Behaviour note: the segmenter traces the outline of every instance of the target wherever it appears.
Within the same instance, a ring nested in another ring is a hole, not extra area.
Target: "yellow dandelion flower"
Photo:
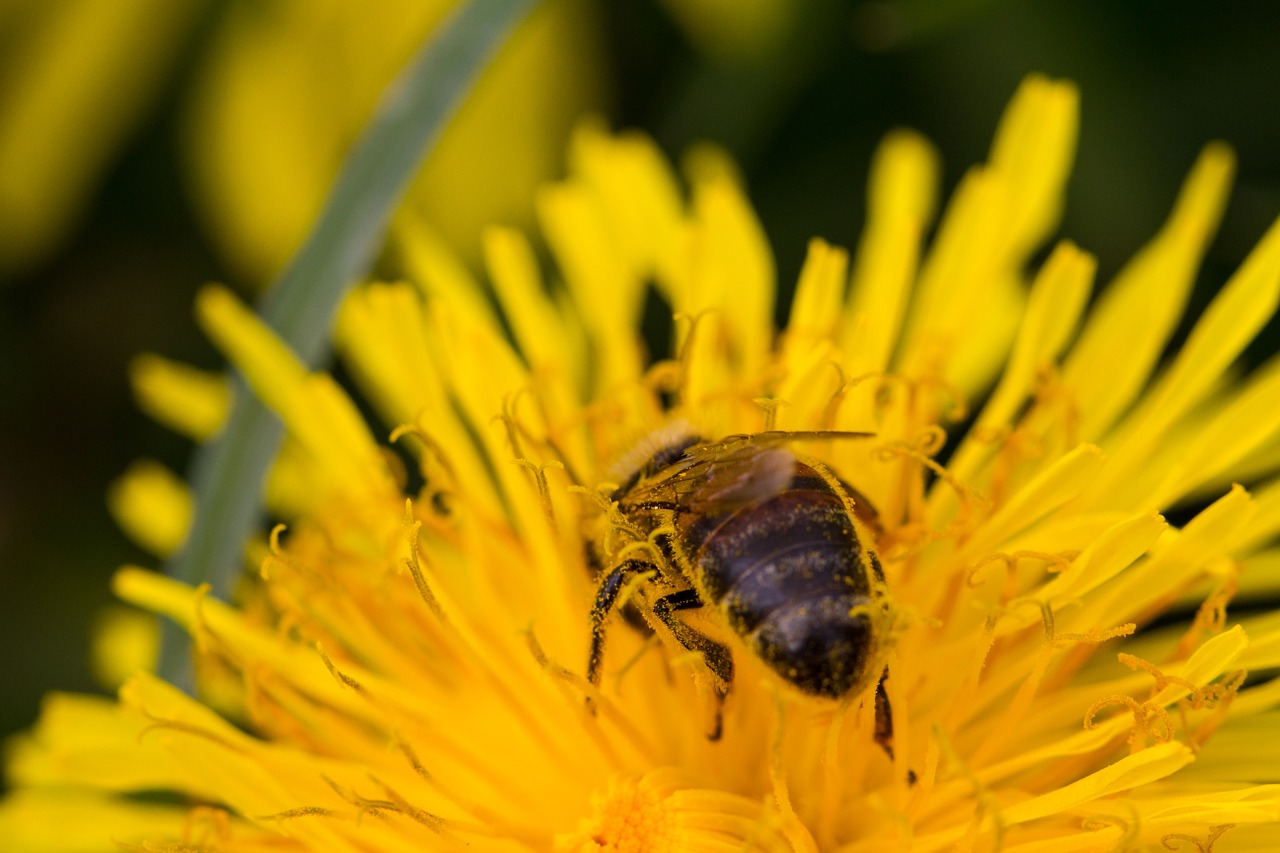
[[[96,185],[133,127],[162,92],[162,84],[206,4],[199,2],[169,3],[162,0],[117,0],[111,3],[89,2],[44,3],[39,0],[9,0],[0,11],[0,43],[5,62],[0,70],[0,273],[7,277],[28,272],[47,257],[80,219]]]
[[[547,283],[530,243],[517,231],[491,230],[484,244],[493,300],[425,233],[407,224],[397,236],[405,281],[365,283],[348,297],[336,331],[341,354],[410,464],[398,463],[333,378],[308,372],[227,292],[210,289],[197,304],[205,328],[289,428],[270,499],[286,523],[264,546],[260,572],[234,606],[139,567],[121,570],[114,584],[123,600],[177,620],[194,635],[205,704],[142,672],[124,682],[118,701],[52,695],[35,730],[13,745],[8,769],[17,789],[0,812],[0,831],[22,850],[238,850],[983,851],[1276,850],[1280,829],[1280,619],[1227,615],[1235,598],[1272,599],[1280,586],[1280,490],[1273,479],[1280,424],[1280,370],[1270,363],[1243,376],[1234,366],[1280,296],[1280,227],[1267,233],[1177,351],[1161,362],[1226,194],[1233,157],[1212,144],[1195,165],[1166,225],[1090,306],[1094,260],[1067,241],[1031,262],[1056,222],[1075,141],[1077,98],[1072,85],[1033,77],[1019,90],[1001,123],[989,162],[966,174],[929,240],[937,167],[929,145],[909,132],[887,137],[873,164],[867,227],[856,255],[814,240],[784,331],[772,333],[774,271],[769,247],[729,163],[709,148],[690,161],[688,198],[650,140],[585,126],[572,141],[570,178],[543,191],[537,209],[559,276]],[[142,467],[118,492],[135,529],[146,527],[148,500],[171,504],[140,537],[168,550],[191,508],[167,475]],[[677,336],[671,357],[649,359],[637,330],[649,281],[674,310]],[[1160,511],[1203,506],[1174,527]],[[154,382],[154,409],[171,412],[163,381]]]
[[[273,4],[267,13],[252,6],[231,6],[219,22],[191,93],[184,132],[190,182],[205,224],[226,264],[252,284],[265,284],[280,270],[310,230],[346,153],[373,113],[381,95],[418,45],[460,5],[454,0],[377,0],[356,4],[326,0],[293,0]],[[603,104],[596,16],[591,5],[577,0],[556,0],[538,5],[479,79],[415,178],[404,203],[420,212],[468,259],[478,258],[478,235],[488,221],[530,222],[533,188],[556,173],[559,153],[577,114]]]
[[[7,0],[0,11],[0,274],[26,273],[48,258],[74,227],[114,159],[168,84],[185,48],[199,47],[195,82],[185,100],[185,166],[199,213],[224,262],[250,284],[265,284],[294,251],[312,223],[346,152],[374,110],[379,97],[416,47],[460,5],[454,0],[374,0],[358,4],[320,0],[278,0],[267,5],[233,4],[211,16],[208,2],[156,0]],[[407,199],[469,256],[486,221],[531,221],[529,198],[535,186],[555,173],[560,150],[576,115],[606,101],[599,80],[600,53],[594,9],[580,0],[554,0],[532,14],[474,88],[417,176]],[[204,16],[211,24],[207,45],[192,40]]]

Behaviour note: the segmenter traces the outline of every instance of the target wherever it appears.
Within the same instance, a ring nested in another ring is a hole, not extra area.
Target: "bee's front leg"
[[[653,563],[635,559],[629,559],[619,564],[600,578],[589,619],[591,635],[587,667],[587,680],[594,685],[598,685],[600,681],[606,629],[608,624],[608,618],[628,580],[637,575],[648,573],[657,573],[657,568]],[[587,703],[589,710],[594,713],[594,704],[589,697]]]
[[[722,733],[722,713],[724,703],[732,683],[734,670],[731,652],[727,646],[690,627],[675,616],[676,611],[700,608],[705,605],[694,589],[685,589],[659,598],[653,605],[653,613],[672,633],[685,649],[701,654],[715,680],[716,714],[712,730],[708,734],[709,740],[718,740]]]

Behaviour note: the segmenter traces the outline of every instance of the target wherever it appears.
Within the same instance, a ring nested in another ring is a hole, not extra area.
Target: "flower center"
[[[593,815],[581,820],[576,831],[556,837],[556,850],[565,853],[585,853],[589,851],[606,851],[620,853],[653,853],[675,849],[672,832],[674,811],[667,797],[646,779],[636,780],[617,778],[611,780],[606,791],[592,796]]]

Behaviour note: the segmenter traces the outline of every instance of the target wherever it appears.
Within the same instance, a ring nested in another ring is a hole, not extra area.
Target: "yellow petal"
[[[569,327],[545,291],[532,249],[522,234],[506,229],[490,229],[484,236],[485,256],[496,293],[534,379],[531,390],[538,401],[558,446],[580,470],[584,468],[589,457],[585,432],[570,425],[578,423],[581,395],[587,391],[588,381],[585,363],[574,358],[580,329]]]
[[[1171,742],[1156,745],[1124,758],[1106,767],[1054,791],[1002,810],[1001,817],[1009,824],[1025,822],[1077,808],[1082,805],[1166,778],[1194,761],[1192,750],[1182,743]]]
[[[843,301],[848,263],[848,252],[816,238],[809,242],[807,257],[801,270],[787,325],[786,351],[796,348],[807,349],[817,341],[833,339]]]
[[[1178,675],[1197,687],[1206,685],[1230,669],[1234,669],[1251,644],[1240,624],[1232,628],[1208,640],[1195,650],[1187,661],[1178,668]],[[1169,705],[1186,697],[1191,692],[1186,685],[1171,683],[1156,693],[1149,701],[1154,704]]]
[[[939,167],[937,154],[927,141],[910,131],[897,131],[887,136],[876,150],[868,182],[867,223],[856,252],[850,297],[845,315],[843,339],[852,375],[883,370],[887,365],[902,323],[919,259],[921,241],[935,210]]]
[[[1105,458],[1100,449],[1092,445],[1082,445],[1042,470],[1039,474],[982,524],[978,532],[966,542],[958,559],[962,564],[980,555],[1000,549],[1005,542],[1079,494],[1097,475],[1104,465]]]
[[[1244,602],[1269,601],[1280,588],[1280,549],[1273,548],[1250,555],[1242,561],[1237,593],[1237,599]]]
[[[254,393],[280,417],[289,433],[296,437],[333,489],[354,488],[364,495],[392,495],[394,488],[377,445],[354,404],[330,378],[321,374],[309,375],[299,360],[266,324],[225,289],[211,286],[202,290],[197,299],[198,316],[208,333],[242,372]]]
[[[427,475],[438,478],[447,489],[457,485],[446,480],[466,482],[468,495],[481,506],[495,509],[498,500],[488,471],[466,425],[449,396],[448,380],[428,340],[427,313],[421,297],[410,285],[372,283],[355,288],[342,304],[335,341],[353,372],[360,377],[385,416],[388,426],[413,425],[435,446],[441,458],[429,460],[431,465],[444,465],[448,470],[433,469]],[[412,439],[405,439],[410,448],[429,457],[435,453]]]
[[[1053,365],[1072,334],[1088,297],[1096,261],[1069,243],[1062,243],[1057,247],[1036,278],[1014,347],[999,383],[948,465],[950,473],[973,488],[986,489],[989,477],[985,469],[1000,448],[1002,437],[1008,435],[1018,410],[1033,393],[1037,382]],[[940,521],[942,513],[954,510],[956,493],[948,489],[935,489],[930,496],[930,511],[934,524]]]
[[[1204,575],[1213,556],[1230,551],[1253,513],[1251,496],[1243,489],[1237,486],[1200,513],[1180,531],[1165,538],[1148,560],[1127,571],[1104,591],[1067,617],[1068,630],[1084,630],[1091,624],[1126,621],[1144,616],[1148,607],[1174,594]]]
[[[600,218],[596,200],[581,182],[568,182],[543,189],[538,200],[539,221],[578,306],[596,349],[598,361],[595,379],[597,388],[611,388],[636,381],[640,377],[642,360],[638,345],[630,332],[636,325],[643,303],[643,281],[629,268],[619,253],[617,238]]]
[[[1168,370],[1117,428],[1115,438],[1107,442],[1114,462],[1094,486],[1091,495],[1081,499],[1088,505],[1110,505],[1133,498],[1124,487],[1130,471],[1143,465],[1147,446],[1160,439],[1173,423],[1211,391],[1224,372],[1274,312],[1280,297],[1280,222],[1276,222],[1206,310]]]
[[[584,123],[574,132],[570,149],[570,165],[573,173],[590,187],[623,257],[640,277],[669,275],[683,212],[679,189],[670,165],[650,137],[638,133],[611,135],[595,123]]]
[[[1261,782],[1280,782],[1280,741],[1272,735],[1280,723],[1280,713],[1274,712],[1245,716],[1215,733],[1198,754],[1193,776],[1199,781],[1239,782],[1245,780]]]
[[[964,338],[996,330],[1007,318],[992,315],[994,307],[1008,311],[1010,282],[1000,249],[1005,189],[993,171],[975,167],[963,179],[947,206],[930,250],[922,266],[898,355],[903,371],[912,376],[955,376],[955,369],[950,366]],[[982,312],[977,312],[975,305],[982,305]]]
[[[135,567],[124,567],[113,577],[113,591],[123,600],[173,619],[193,634],[201,620],[236,652],[261,660],[334,707],[349,712],[359,711],[361,703],[357,697],[344,691],[329,673],[315,651],[296,644],[286,644],[269,632],[247,625],[241,615],[215,600],[200,597],[195,590],[154,572]],[[220,721],[216,724],[220,728],[226,724]],[[202,710],[200,714],[213,714]]]
[[[260,319],[226,288],[210,284],[199,292],[196,304],[197,318],[205,332],[243,373],[251,389],[271,408],[281,412],[287,394],[305,377],[305,368],[297,358]]]
[[[1114,577],[1129,567],[1152,547],[1167,528],[1165,521],[1159,514],[1148,512],[1130,517],[1106,530],[1073,561],[1071,566],[1032,594],[1037,602],[1067,602],[1080,597]],[[1016,610],[1011,616],[999,625],[1002,630],[1015,627],[1025,627],[1039,621],[1039,614]],[[1100,611],[1113,623],[1119,624],[1122,611],[1104,610]]]
[[[1204,149],[1184,184],[1172,213],[1159,233],[1125,267],[1104,290],[1064,368],[1063,383],[1072,390],[1081,415],[1080,434],[1084,440],[1097,440],[1142,390],[1181,315],[1199,262],[1217,227],[1234,170],[1234,157],[1227,147],[1217,143]]]
[[[392,498],[398,494],[385,460],[368,426],[351,400],[332,378],[324,374],[315,374],[307,377],[283,396],[279,413],[290,435],[295,437],[333,490],[349,490],[367,499]]]
[[[1192,444],[1180,452],[1177,458],[1165,469],[1162,484],[1143,502],[1158,506],[1170,506],[1205,483],[1212,481],[1240,461],[1248,457],[1280,433],[1280,409],[1274,402],[1280,397],[1280,362],[1276,362],[1253,377],[1233,394],[1230,402],[1198,431]]]
[[[685,232],[677,276],[671,285],[675,311],[694,316],[710,311],[722,316],[726,329],[730,363],[738,374],[749,376],[761,369],[771,341],[776,280],[775,262],[767,237],[741,186],[726,168],[701,168],[694,173],[692,216]]]
[[[90,665],[96,681],[108,690],[114,690],[136,671],[155,671],[160,645],[160,626],[153,615],[129,608],[112,605],[100,612],[94,622],[91,633]]]
[[[143,353],[135,357],[129,365],[130,380],[137,406],[153,419],[197,441],[207,440],[219,431],[226,419],[231,403],[230,386],[225,376],[211,373],[152,354]]]
[[[294,437],[286,436],[283,440],[268,474],[264,494],[265,505],[272,514],[282,519],[291,520],[299,517],[315,508],[317,497],[326,491],[326,485],[309,455]]]
[[[1065,241],[1056,248],[1033,283],[1030,297],[1013,350],[999,384],[984,406],[975,429],[992,429],[1009,423],[1017,408],[1033,389],[1036,372],[1052,365],[1072,335],[1089,296],[1096,260]]]
[[[986,382],[1011,341],[1023,298],[1017,277],[1026,258],[1057,220],[1063,188],[1075,149],[1078,101],[1075,86],[1033,75],[1022,84],[1001,121],[988,166],[970,171],[954,194],[922,270],[903,344],[902,368],[909,376],[943,378],[970,395]]]
[[[193,513],[193,499],[185,481],[156,461],[143,459],[134,462],[109,488],[107,498],[108,506],[117,523],[137,543],[157,556],[167,557],[179,547],[188,533]]]
[[[12,792],[0,804],[0,835],[13,850],[25,853],[98,853],[112,845],[135,844],[142,848],[155,844],[168,844],[172,839],[180,838],[191,825],[190,815],[185,808],[120,800],[82,791],[50,790],[37,789]],[[199,837],[213,836],[217,831],[210,824]]]
[[[5,72],[0,84],[0,217],[0,271],[8,277],[50,250],[80,214],[102,174],[138,120],[164,86],[165,77],[192,25],[198,21],[204,2],[169,3],[164,0],[101,0],[48,4],[36,1],[6,4],[20,15],[18,23],[6,29]]]
[[[253,8],[231,7],[207,33],[192,92],[186,100],[185,142],[196,201],[223,256],[244,281],[265,285],[304,238],[345,155],[392,78],[455,4],[446,0],[378,0],[356,8],[342,3],[287,3],[262,16]],[[581,0],[554,0],[533,9],[472,86],[407,193],[405,208],[431,225],[473,265],[479,260],[479,230],[494,221],[523,226],[532,220],[532,192],[561,166],[563,143],[581,112],[601,106],[597,10]]]
[[[1011,228],[1004,236],[1013,257],[1020,258],[1033,249],[1058,222],[1063,202],[1063,190],[1074,159],[1078,131],[1079,93],[1073,84],[1032,74],[1020,85],[1001,120],[990,156],[990,167],[1000,175],[1009,190],[1007,215]]]
[[[413,422],[424,410],[431,410],[436,418],[447,417],[443,381],[432,357],[422,323],[423,305],[421,296],[408,284],[369,283],[354,288],[343,301],[335,331],[335,344],[387,420],[393,424]]]
[[[406,278],[419,287],[426,296],[443,301],[450,306],[450,310],[477,323],[496,323],[496,318],[484,291],[450,245],[419,216],[410,211],[400,213],[393,223],[392,233],[397,256]]]
[[[546,293],[532,248],[521,233],[510,229],[492,228],[485,232],[484,246],[488,270],[506,317],[511,326],[517,343],[528,362],[537,371],[539,365],[551,366],[571,379],[574,387],[585,387],[585,379],[578,367],[567,363],[567,354],[563,348],[567,332],[555,307]]]
[[[162,789],[185,782],[188,777],[179,760],[165,752],[157,743],[139,740],[149,722],[122,707],[114,701],[103,697],[53,693],[44,698],[37,726],[15,742],[9,771],[13,780],[36,787],[63,787],[76,783],[101,791],[125,792]],[[199,785],[191,793],[213,792],[214,786]]]

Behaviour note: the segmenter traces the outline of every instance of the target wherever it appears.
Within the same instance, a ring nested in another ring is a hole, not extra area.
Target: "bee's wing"
[[[796,457],[786,447],[752,444],[708,458],[703,475],[691,493],[688,502],[695,511],[717,514],[778,494],[788,487],[793,477],[797,463]]]
[[[640,483],[620,499],[620,503],[631,507],[652,506],[683,507],[695,512],[719,514],[778,493],[786,489],[791,481],[798,461],[787,446],[796,441],[859,438],[872,437],[872,433],[837,431],[767,431],[759,433],[729,436],[719,441],[696,445],[686,450],[682,457],[656,476]]]
[[[687,451],[684,458],[691,461],[689,468],[677,474],[677,479],[688,479],[694,484],[688,499],[693,508],[705,511],[749,503],[775,494],[787,488],[793,477],[797,461],[788,446],[794,441],[858,438],[871,437],[871,433],[839,431],[776,431],[730,436],[718,442],[696,446]]]
[[[733,436],[724,441],[695,446],[686,451],[683,457],[657,477],[640,484],[623,498],[622,502],[630,506],[655,505],[661,504],[702,513],[720,513],[782,492],[791,481],[797,462],[791,451],[774,443],[758,443]]]

